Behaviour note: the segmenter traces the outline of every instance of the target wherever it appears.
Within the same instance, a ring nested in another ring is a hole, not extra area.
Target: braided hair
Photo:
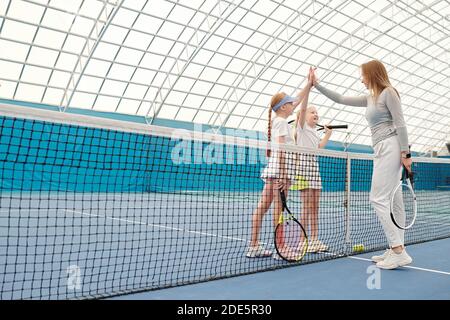
[[[268,113],[268,130],[267,134],[268,138],[268,147],[266,151],[266,156],[269,157],[271,156],[271,150],[270,145],[271,139],[272,119],[272,113],[273,107],[281,101],[286,95],[286,94],[282,92],[274,95],[271,100]]]

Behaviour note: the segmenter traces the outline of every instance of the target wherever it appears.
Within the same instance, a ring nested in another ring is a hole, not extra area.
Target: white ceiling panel
[[[71,107],[159,117],[263,131],[267,128],[267,109],[271,96],[280,90],[293,95],[305,84],[305,73],[309,65],[316,65],[323,85],[346,95],[368,94],[360,80],[359,64],[377,58],[387,66],[392,84],[399,89],[413,149],[423,151],[442,148],[450,134],[450,3],[444,0],[428,1],[330,1],[326,0],[306,1],[197,1],[145,0],[101,1],[95,0],[51,1],[15,0],[0,2],[0,98],[13,99]],[[337,105],[313,91],[309,102],[316,106],[324,121],[350,123],[350,134],[335,133],[334,140],[350,139],[352,143],[370,144],[370,135],[364,115],[364,109]],[[71,97],[69,106],[64,104]]]

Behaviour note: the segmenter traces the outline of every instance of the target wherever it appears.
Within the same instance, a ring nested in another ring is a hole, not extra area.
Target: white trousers
[[[397,228],[390,217],[390,200],[393,189],[397,186],[401,179],[402,169],[400,148],[400,144],[397,136],[392,136],[376,144],[374,148],[375,157],[374,159],[372,181],[370,196],[370,201],[384,230],[387,239],[391,248],[404,244],[404,230]],[[401,209],[404,215],[404,209]]]

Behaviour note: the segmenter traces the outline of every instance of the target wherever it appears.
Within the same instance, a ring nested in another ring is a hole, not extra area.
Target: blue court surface
[[[184,286],[116,297],[113,299],[188,300],[276,300],[340,299],[365,300],[406,299],[445,300],[450,299],[450,239],[444,239],[408,246],[407,250],[414,260],[411,265],[394,270],[379,270],[369,259],[374,253],[369,253],[277,270]]]
[[[320,238],[330,245],[327,253],[308,253],[302,260],[308,264],[290,267],[288,262],[265,258],[252,259],[245,257],[251,229],[250,219],[256,198],[251,194],[245,200],[232,197],[180,195],[141,193],[130,194],[82,193],[3,193],[0,202],[5,209],[0,211],[0,235],[8,244],[0,247],[0,265],[4,272],[0,277],[3,297],[20,299],[105,297],[112,294],[123,294],[131,291],[155,289],[143,294],[123,295],[121,299],[375,299],[446,299],[450,298],[450,239],[428,242],[409,246],[408,250],[414,260],[413,267],[378,273],[367,260],[373,253],[352,256],[348,250],[355,244],[364,243],[366,250],[382,249],[386,243],[381,227],[365,201],[352,203],[347,228],[345,210],[339,203],[344,196],[340,193],[324,193],[324,198],[330,201],[321,201]],[[446,236],[450,223],[448,209],[435,205],[432,212],[426,211],[430,193],[422,192],[418,196],[423,207],[414,227],[406,232],[407,242],[418,242]],[[272,242],[271,215],[267,214],[261,239],[269,248]],[[68,286],[68,277],[76,270],[80,271],[82,284],[79,290]],[[248,273],[254,274],[206,282],[207,279],[228,277]],[[371,275],[374,286],[381,288],[368,290],[367,281]],[[213,216],[200,215],[200,208],[214,212]],[[158,289],[194,282],[202,283],[167,289]],[[346,230],[351,231],[350,243],[346,241]],[[299,205],[293,196],[291,202],[294,208]],[[274,271],[266,271],[281,267],[289,268]],[[355,198],[369,198],[366,193]]]

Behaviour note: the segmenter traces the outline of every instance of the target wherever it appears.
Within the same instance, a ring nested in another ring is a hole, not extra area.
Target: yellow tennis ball
[[[363,252],[364,250],[364,245],[362,244],[357,244],[353,246],[353,251],[356,252]]]

